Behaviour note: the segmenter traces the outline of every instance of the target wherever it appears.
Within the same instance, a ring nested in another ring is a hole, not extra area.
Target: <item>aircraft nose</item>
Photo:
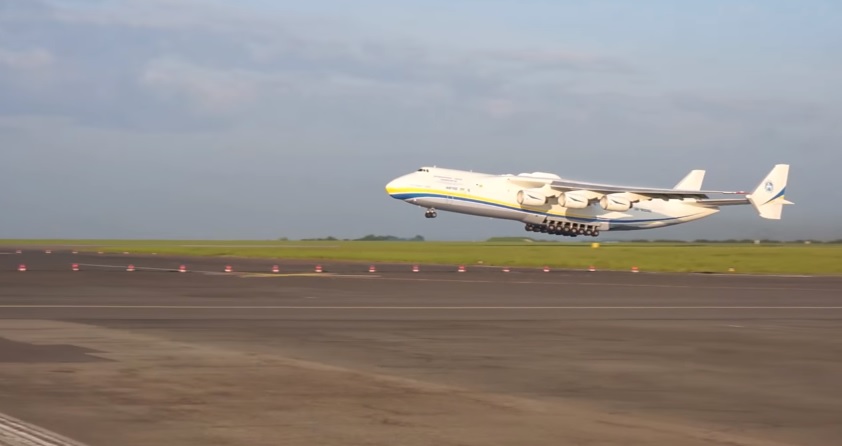
[[[391,195],[395,193],[397,188],[399,187],[400,180],[401,179],[397,178],[393,180],[386,184],[385,189],[387,193]]]

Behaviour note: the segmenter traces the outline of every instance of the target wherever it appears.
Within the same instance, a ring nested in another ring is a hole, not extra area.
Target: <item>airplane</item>
[[[752,204],[763,219],[780,220],[784,205],[793,204],[784,198],[789,171],[789,164],[777,164],[752,192],[702,190],[705,170],[693,170],[672,189],[661,188],[622,186],[575,181],[544,172],[497,175],[433,167],[423,167],[412,173],[396,178],[386,185],[386,191],[391,197],[426,209],[426,218],[436,218],[437,210],[523,222],[526,231],[573,237],[580,236],[598,236],[603,232],[659,228],[688,222],[714,215],[721,207]],[[724,195],[720,198],[710,198],[711,195]]]

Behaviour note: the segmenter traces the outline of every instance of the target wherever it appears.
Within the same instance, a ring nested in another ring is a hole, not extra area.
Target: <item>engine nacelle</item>
[[[520,190],[517,194],[517,201],[520,205],[527,206],[541,206],[547,203],[547,197],[542,189],[526,189]]]
[[[589,203],[588,197],[582,194],[567,192],[560,195],[558,199],[559,205],[566,208],[575,209],[580,209],[588,207]]]
[[[601,198],[599,202],[601,207],[605,210],[610,211],[621,211],[619,212],[628,211],[632,206],[631,201],[627,198],[620,196],[611,194],[613,195],[606,195]]]

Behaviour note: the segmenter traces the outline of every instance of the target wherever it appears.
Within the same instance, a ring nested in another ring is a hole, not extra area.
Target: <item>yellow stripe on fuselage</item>
[[[520,210],[526,212],[535,212],[562,217],[589,219],[598,218],[593,215],[574,215],[563,212],[552,211],[552,206],[550,209],[536,208],[528,208],[521,206],[515,202],[507,202],[454,191],[432,189],[410,188],[387,188],[387,193],[391,195],[402,194],[432,194],[441,195],[447,197],[454,197],[467,199],[489,204],[494,204],[506,207],[515,210]]]

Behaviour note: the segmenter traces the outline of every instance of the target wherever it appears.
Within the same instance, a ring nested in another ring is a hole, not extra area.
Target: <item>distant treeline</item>
[[[822,244],[842,244],[842,239],[838,239],[829,241],[811,240],[785,240],[759,239],[727,239],[723,240],[709,239],[697,239],[692,241],[684,240],[662,239],[648,240],[650,239],[636,239],[632,240],[618,241],[619,242],[642,243],[686,243],[709,244],[797,244],[809,244],[813,243]]]
[[[787,241],[767,239],[726,239],[722,240],[712,239],[681,240],[675,239],[634,239],[630,240],[588,239],[587,241],[592,241],[604,243],[644,243],[667,244],[842,244],[842,239],[826,241],[816,240],[791,240]],[[370,234],[363,237],[353,239],[330,236],[319,238],[310,238],[300,239],[300,241],[384,241],[407,242],[422,242],[426,239],[420,234],[410,238],[406,238],[389,235],[378,235]],[[535,242],[542,243],[559,241],[554,239],[546,240],[535,239],[530,237],[491,237],[485,242],[507,242],[511,243],[522,242],[530,243]],[[277,241],[290,241],[285,237],[280,237]]]
[[[842,239],[829,241],[807,240],[799,240],[785,241],[766,239],[757,240],[755,239],[728,239],[724,240],[706,239],[687,240],[669,239],[634,239],[630,240],[606,239],[587,239],[583,241],[592,241],[604,243],[642,243],[665,244],[842,244]],[[493,237],[486,240],[486,242],[538,242],[542,243],[559,241],[554,239],[547,240],[543,240],[526,237]]]
[[[378,235],[370,234],[363,237],[355,239],[341,239],[336,237],[330,236],[322,238],[317,238],[301,239],[301,241],[414,241],[421,242],[425,241],[424,237],[420,235],[410,238],[405,238],[389,235]],[[278,240],[286,241],[286,238],[281,238]]]

